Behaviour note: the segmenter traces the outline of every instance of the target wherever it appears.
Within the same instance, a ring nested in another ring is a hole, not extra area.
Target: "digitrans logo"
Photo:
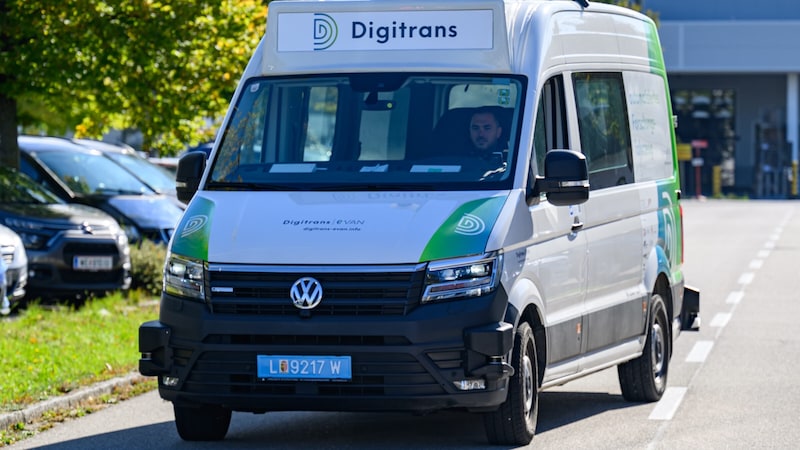
[[[402,40],[425,39],[450,39],[458,37],[458,27],[455,25],[410,25],[403,22],[392,21],[390,25],[379,25],[370,20],[368,24],[363,22],[355,21],[352,24],[352,39],[366,39],[373,40],[379,44],[386,44],[395,39]]]
[[[458,234],[472,236],[481,234],[485,229],[485,224],[483,220],[477,216],[470,214],[465,214],[459,221],[454,232]]]
[[[338,27],[336,21],[329,15],[321,13],[315,13],[314,16],[313,27],[314,50],[325,50],[332,46],[335,42],[338,36]]]

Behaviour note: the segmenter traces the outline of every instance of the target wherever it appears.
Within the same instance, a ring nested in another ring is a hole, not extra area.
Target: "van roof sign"
[[[489,9],[471,10],[383,11],[355,12],[336,12],[283,13],[278,16],[278,29],[277,52],[283,52],[412,50],[476,50],[493,48],[493,11]]]

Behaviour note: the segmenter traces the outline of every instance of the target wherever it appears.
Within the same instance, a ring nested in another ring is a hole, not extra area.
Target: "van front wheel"
[[[512,362],[515,373],[509,381],[507,400],[495,411],[484,414],[484,421],[487,437],[491,444],[500,445],[528,445],[535,434],[538,412],[538,375],[535,343],[532,331],[528,323],[522,322],[519,326],[515,335]]]
[[[218,406],[205,405],[193,406],[183,406],[173,405],[176,426],[179,436],[186,441],[217,441],[223,439],[227,433],[230,423],[232,413],[230,409],[223,408]]]
[[[653,294],[648,326],[648,333],[642,355],[636,359],[627,362],[618,366],[618,376],[623,397],[629,401],[650,402],[659,401],[666,388],[670,354],[670,324],[665,304],[660,294]]]

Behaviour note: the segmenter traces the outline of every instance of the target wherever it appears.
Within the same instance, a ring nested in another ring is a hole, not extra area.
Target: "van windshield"
[[[259,78],[251,80],[244,86],[213,162],[207,189],[327,190],[477,190],[510,188],[518,137],[518,119],[525,79],[519,76],[395,73],[372,73]]]

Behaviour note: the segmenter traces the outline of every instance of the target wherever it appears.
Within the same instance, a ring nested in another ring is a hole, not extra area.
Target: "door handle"
[[[576,217],[571,227],[572,232],[576,232],[582,229],[583,227],[583,222],[581,221]]]

